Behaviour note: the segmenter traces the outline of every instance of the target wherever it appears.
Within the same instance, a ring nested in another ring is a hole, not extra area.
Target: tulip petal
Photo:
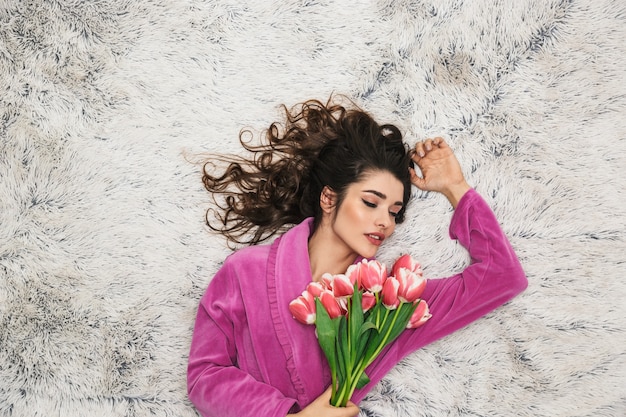
[[[368,311],[376,305],[376,297],[373,293],[366,291],[362,293],[362,306],[363,312],[367,312]]]
[[[300,322],[304,324],[311,324],[315,323],[316,314],[315,305],[314,303],[312,309],[309,300],[304,296],[300,296],[289,304],[289,309],[294,318]]]
[[[334,296],[332,292],[326,289],[321,295],[319,299],[322,304],[327,312],[331,319],[338,317],[342,314],[342,310],[337,300]]]
[[[392,275],[397,275],[398,270],[401,268],[405,268],[422,276],[422,272],[420,263],[416,261],[409,255],[405,254],[398,258],[394,264],[392,268]]]
[[[319,297],[324,289],[326,288],[319,282],[312,282],[308,284],[307,288],[307,292],[308,292],[314,297]]]
[[[400,287],[399,285],[398,295],[401,301],[404,302],[411,303],[417,300],[422,294],[426,286],[426,279],[420,275],[413,272],[406,268],[399,268],[396,273],[395,278],[399,281]]]
[[[352,295],[354,292],[354,285],[346,275],[342,274],[337,275],[333,276],[332,285],[332,290],[335,297],[343,297]]]
[[[321,282],[322,286],[326,289],[332,289],[332,287],[333,275],[329,273],[324,273],[321,278]]]
[[[432,316],[429,312],[429,308],[427,304],[424,300],[419,300],[416,308],[408,323],[407,324],[407,328],[417,328],[421,326],[427,322]]]
[[[398,280],[393,277],[388,277],[383,286],[382,293],[382,301],[383,305],[389,309],[396,309],[400,303],[400,301],[398,298],[398,292],[399,284]]]
[[[385,266],[377,260],[372,260],[362,259],[361,261],[350,266],[346,272],[346,274],[353,284],[357,283],[359,289],[363,289],[373,292],[378,292],[382,289],[382,285],[387,276],[387,272]]]

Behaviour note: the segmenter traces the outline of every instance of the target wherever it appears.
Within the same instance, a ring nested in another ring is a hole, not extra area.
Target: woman
[[[272,124],[267,132],[267,143],[260,145],[241,144],[254,155],[248,160],[233,157],[223,175],[215,176],[205,170],[203,180],[208,191],[224,198],[218,202],[221,227],[211,226],[225,234],[231,242],[255,244],[231,254],[211,282],[199,306],[190,352],[188,371],[189,397],[203,415],[224,417],[353,416],[358,414],[357,402],[401,359],[411,352],[464,326],[509,300],[526,288],[527,281],[518,259],[486,203],[468,184],[452,151],[443,139],[436,138],[417,143],[408,153],[398,129],[392,125],[378,125],[367,113],[335,104],[310,101],[287,112],[286,126]],[[301,293],[310,281],[319,279],[323,273],[339,274],[359,259],[374,257],[379,247],[403,220],[412,184],[423,190],[441,192],[455,209],[449,233],[469,250],[473,263],[460,274],[442,279],[429,279],[422,297],[428,303],[432,318],[420,328],[407,330],[387,348],[366,371],[372,382],[355,392],[347,408],[330,407],[330,374],[326,360],[316,341],[314,326],[302,325],[291,317],[287,304]],[[290,225],[296,225],[268,245],[256,245]],[[415,172],[412,161],[420,168],[421,177]]]

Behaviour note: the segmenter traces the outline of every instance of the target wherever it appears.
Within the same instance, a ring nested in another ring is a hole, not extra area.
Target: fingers
[[[418,188],[423,190],[426,184],[426,181],[421,177],[417,174],[414,168],[409,168],[410,176],[411,183],[418,187]]]
[[[358,415],[360,411],[360,410],[355,404],[350,401],[349,401],[345,407],[336,407],[330,412],[332,412],[334,416],[336,413],[336,417],[354,417]]]
[[[429,138],[423,141],[417,142],[414,149],[413,156],[418,158],[422,158],[429,152],[436,148],[441,148],[447,146],[447,145],[444,139],[440,137],[436,137],[434,138]],[[414,159],[416,162],[418,161]]]
[[[346,406],[346,409],[347,415],[353,417],[358,415],[360,411],[359,407],[355,404],[353,402],[349,401]]]
[[[330,385],[319,397],[321,400],[325,402],[329,402],[331,398],[332,394],[332,388]]]
[[[331,394],[332,392],[330,387],[319,396],[316,400],[303,411],[310,411],[306,415],[310,414],[315,416],[322,415],[329,417],[353,417],[358,415],[360,411],[359,407],[350,400],[345,407],[335,407],[330,404]]]

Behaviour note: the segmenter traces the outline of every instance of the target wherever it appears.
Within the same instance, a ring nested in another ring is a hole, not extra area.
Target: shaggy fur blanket
[[[203,220],[212,200],[202,186],[200,159],[215,152],[239,152],[238,133],[244,126],[260,132],[281,116],[279,105],[344,93],[383,122],[397,123],[410,145],[431,135],[443,135],[455,150],[470,183],[489,201],[530,277],[528,291],[484,318],[404,359],[361,403],[361,416],[626,416],[626,244],[625,168],[626,162],[626,3],[621,0],[368,0],[344,1],[136,0],[6,0],[0,2],[0,416],[196,416],[186,394],[186,361],[197,302],[229,250],[221,236],[210,233]],[[450,275],[468,264],[467,253],[446,235],[452,209],[442,196],[414,191],[406,221],[380,251],[386,263],[405,251],[421,260],[429,277]]]

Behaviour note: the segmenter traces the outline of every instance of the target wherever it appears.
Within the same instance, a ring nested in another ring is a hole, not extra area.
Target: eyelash
[[[368,207],[372,208],[376,208],[377,206],[377,204],[369,202],[369,201],[362,199],[363,203]],[[389,213],[391,217],[395,218],[398,217],[399,213],[400,212],[392,212],[390,211]]]

